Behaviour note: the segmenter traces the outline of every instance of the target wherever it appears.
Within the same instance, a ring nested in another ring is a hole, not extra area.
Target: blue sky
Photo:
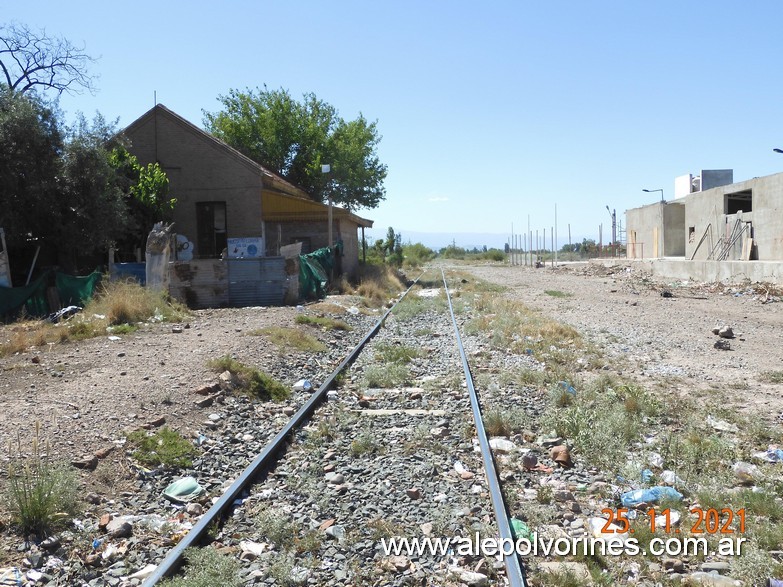
[[[783,145],[783,5],[778,1],[625,1],[563,2],[361,1],[150,2],[45,1],[0,3],[3,22],[17,21],[85,45],[88,53],[99,58],[92,71],[99,76],[96,95],[62,96],[61,105],[70,119],[78,110],[90,117],[97,111],[124,127],[152,106],[155,91],[159,102],[200,126],[204,111],[218,111],[217,97],[233,88],[285,88],[298,97],[310,91],[335,106],[347,120],[361,112],[380,126],[380,157],[388,166],[387,199],[379,208],[359,213],[375,220],[379,236],[390,226],[403,233],[443,233],[464,245],[461,233],[496,233],[502,243],[513,226],[551,229],[557,203],[559,243],[566,242],[568,223],[575,238],[598,238],[598,223],[604,223],[604,241],[611,225],[606,205],[618,212],[660,199],[640,190],[663,188],[667,200],[673,197],[674,177],[704,169],[733,168],[736,181],[783,171],[783,156],[771,151]]]

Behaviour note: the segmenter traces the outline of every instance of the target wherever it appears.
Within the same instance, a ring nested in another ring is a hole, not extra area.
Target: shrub
[[[369,304],[377,306],[383,305],[390,297],[395,296],[405,289],[403,282],[398,272],[391,267],[385,266],[363,265],[360,270],[359,284],[357,288],[357,293],[368,300]]]
[[[412,244],[403,245],[402,249],[404,260],[404,265],[410,267],[418,267],[431,260],[435,257],[436,253],[431,249],[420,243],[416,243]]]

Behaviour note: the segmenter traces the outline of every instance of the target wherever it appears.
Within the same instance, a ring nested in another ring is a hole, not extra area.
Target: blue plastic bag
[[[683,495],[671,487],[663,486],[657,486],[649,488],[631,491],[621,494],[621,502],[624,507],[634,507],[642,503],[656,503],[664,499],[669,499],[678,501],[682,499]]]

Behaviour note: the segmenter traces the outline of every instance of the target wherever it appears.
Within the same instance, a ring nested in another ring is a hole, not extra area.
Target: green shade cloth
[[[325,247],[304,255],[300,255],[299,276],[299,289],[300,299],[320,299],[326,296],[326,289],[330,272],[333,267],[335,256],[330,248]],[[342,241],[338,241],[334,247],[337,255],[342,254],[343,245]]]
[[[45,316],[50,312],[46,298],[46,288],[51,271],[46,271],[35,280],[26,286],[9,288],[7,287],[0,287],[0,317],[10,317],[19,313],[23,307],[28,315],[33,316]]]
[[[52,272],[47,270],[27,286],[9,288],[0,286],[0,318],[8,319],[17,317],[23,308],[26,315],[36,317],[45,317],[55,309],[49,307],[46,291]],[[63,307],[71,305],[83,306],[93,296],[95,289],[100,281],[101,275],[100,271],[95,271],[89,275],[82,277],[55,272],[55,282],[60,302]]]
[[[87,276],[73,276],[58,272],[56,273],[55,278],[56,285],[61,305],[64,307],[72,305],[83,306],[92,296],[101,278],[101,272],[95,271]]]

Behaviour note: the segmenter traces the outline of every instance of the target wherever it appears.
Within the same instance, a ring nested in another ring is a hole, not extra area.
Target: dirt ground
[[[77,461],[112,450],[105,462],[120,465],[125,433],[153,423],[161,426],[161,419],[187,437],[195,436],[210,412],[209,408],[197,407],[195,402],[203,398],[194,392],[201,387],[218,382],[218,374],[209,370],[208,361],[228,354],[242,362],[261,368],[289,386],[302,377],[314,378],[322,363],[328,364],[342,354],[342,341],[334,340],[340,333],[318,334],[334,348],[329,354],[282,353],[259,336],[249,335],[255,330],[269,326],[293,326],[297,311],[294,307],[272,308],[212,309],[194,312],[187,322],[147,324],[134,333],[35,347],[0,359],[0,409],[3,425],[0,429],[0,470],[5,471],[9,444],[20,440],[22,451],[29,450],[36,426],[40,424],[40,435],[47,443],[49,453],[58,459]],[[0,341],[10,340],[17,325],[0,326]],[[106,488],[90,487],[99,492]]]
[[[571,325],[604,351],[616,370],[661,383],[673,393],[716,393],[733,407],[773,422],[783,413],[782,386],[761,381],[763,373],[783,370],[783,303],[760,287],[656,282],[647,274],[625,266],[567,265],[540,269],[497,265],[459,266],[480,278],[510,286],[509,294],[554,319]],[[155,324],[115,341],[105,337],[80,342],[34,348],[0,359],[0,412],[3,416],[0,432],[0,460],[7,459],[7,445],[18,436],[29,440],[38,421],[55,455],[75,460],[110,446],[128,430],[164,416],[169,424],[181,429],[195,428],[205,418],[205,410],[195,407],[193,390],[217,378],[205,365],[209,359],[229,354],[276,374],[285,380],[311,374],[319,365],[305,355],[282,356],[248,331],[270,325],[291,326],[297,311],[294,307],[203,310],[196,312],[180,332],[170,324]],[[731,325],[735,334],[728,351],[714,348],[718,337],[710,331],[717,325]],[[0,327],[0,341],[11,337],[11,326]]]
[[[572,326],[607,353],[615,368],[643,381],[656,382],[673,393],[713,396],[726,406],[772,422],[780,419],[783,408],[783,386],[764,382],[763,373],[783,371],[783,303],[764,286],[709,284],[655,280],[647,273],[626,265],[566,264],[554,269],[500,266],[473,267],[469,270],[478,277],[510,287],[509,295],[542,312],[549,317]],[[714,348],[718,338],[711,330],[716,326],[732,326],[736,337],[727,340],[730,350]]]
[[[293,326],[298,310],[294,307],[202,310],[194,313],[185,324],[147,324],[140,331],[113,339],[107,336],[80,342],[35,347],[0,359],[0,487],[9,457],[8,445],[19,437],[26,451],[38,422],[52,454],[72,462],[101,455],[97,471],[81,473],[85,491],[97,493],[104,501],[118,495],[132,495],[135,472],[129,471],[123,441],[127,431],[146,425],[159,426],[162,420],[192,439],[212,410],[196,406],[196,390],[219,379],[207,366],[207,361],[228,354],[245,363],[259,367],[290,386],[301,377],[314,379],[337,363],[376,317],[360,314],[350,298],[329,299],[353,310],[344,317],[356,321],[353,333],[321,332],[317,336],[331,348],[328,353],[281,352],[250,332],[266,326]],[[775,382],[783,380],[783,302],[778,291],[762,286],[662,282],[635,268],[589,264],[563,265],[554,269],[460,264],[457,269],[510,288],[505,293],[550,318],[571,325],[600,350],[607,370],[633,377],[658,393],[689,395],[705,404],[736,411],[774,427],[783,425],[783,386]],[[0,542],[0,564],[19,562],[19,544]],[[732,326],[736,337],[725,340],[728,349],[715,348],[714,326]],[[264,407],[256,412],[264,419],[281,412],[282,406]],[[0,326],[0,342],[12,338],[15,325]],[[0,537],[7,530],[0,507]]]

